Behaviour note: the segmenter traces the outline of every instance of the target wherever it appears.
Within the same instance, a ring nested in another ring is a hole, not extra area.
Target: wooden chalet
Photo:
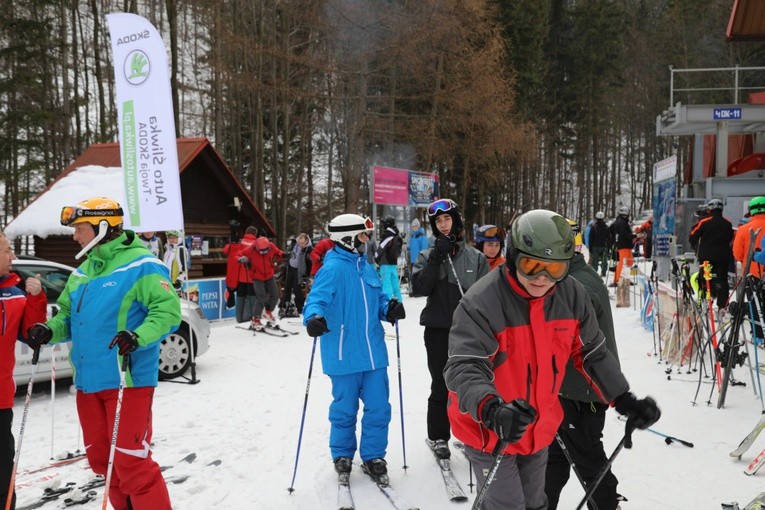
[[[203,240],[208,242],[208,254],[204,256],[193,256],[189,278],[225,277],[226,259],[222,252],[223,246],[229,242],[232,231],[231,221],[236,220],[240,225],[236,232],[240,238],[246,226],[253,225],[271,238],[275,235],[273,228],[258,209],[248,194],[211,144],[207,138],[179,138],[177,142],[180,182],[186,236],[202,236]],[[38,257],[74,266],[80,265],[73,256],[81,249],[71,236],[53,235],[42,238],[34,232],[21,232],[21,235],[34,235],[34,253]],[[45,194],[56,182],[82,167],[94,165],[104,167],[121,167],[119,143],[99,143],[90,146],[47,188],[35,200],[45,200]],[[98,196],[98,183],[94,182],[94,196]],[[238,209],[234,206],[236,196],[240,205]],[[164,239],[164,233],[156,234]]]

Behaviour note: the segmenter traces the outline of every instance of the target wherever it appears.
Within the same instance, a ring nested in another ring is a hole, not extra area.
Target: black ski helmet
[[[381,224],[384,230],[385,229],[392,227],[396,226],[396,221],[394,217],[390,215],[387,215],[381,219]]]
[[[460,236],[464,226],[460,209],[456,202],[450,199],[440,199],[431,203],[427,208],[427,212],[431,227],[434,237],[438,237],[442,235],[436,225],[436,218],[442,214],[449,214],[452,218],[452,228],[449,234],[456,237]]]

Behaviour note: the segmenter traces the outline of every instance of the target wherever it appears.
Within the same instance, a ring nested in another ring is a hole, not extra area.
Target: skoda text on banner
[[[183,216],[174,120],[166,50],[160,34],[146,18],[127,13],[114,13],[106,16],[109,27],[114,65],[121,155],[125,188],[126,226],[139,231],[160,231],[183,228]]]

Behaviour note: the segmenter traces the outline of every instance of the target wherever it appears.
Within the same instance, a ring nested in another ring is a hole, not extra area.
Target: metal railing
[[[675,107],[675,93],[686,93],[690,101],[691,93],[696,97],[702,93],[719,92],[727,91],[731,93],[732,104],[739,104],[740,93],[746,91],[765,91],[765,67],[742,67],[738,66],[725,68],[707,68],[675,69],[670,65],[670,107]],[[676,88],[675,84],[681,77],[685,77],[686,84],[699,75],[703,85],[693,86],[688,85],[682,88]],[[763,85],[741,85],[747,78],[759,81]],[[722,79],[715,77],[714,73],[723,75]],[[757,71],[763,74],[757,77]],[[718,100],[706,102],[721,102]],[[709,97],[710,93],[705,95]]]

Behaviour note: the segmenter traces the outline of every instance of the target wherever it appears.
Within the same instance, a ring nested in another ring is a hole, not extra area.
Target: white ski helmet
[[[627,216],[629,216],[629,208],[626,206],[620,206],[618,210],[618,215]]]
[[[341,214],[330,221],[327,225],[326,229],[330,237],[336,244],[345,249],[352,252],[358,252],[356,242],[357,237],[360,233],[366,232],[370,237],[374,228],[374,224],[369,217],[365,217],[355,214]]]
[[[605,217],[605,215],[603,211],[598,211],[597,213],[596,211],[595,218],[598,219],[604,219]]]

